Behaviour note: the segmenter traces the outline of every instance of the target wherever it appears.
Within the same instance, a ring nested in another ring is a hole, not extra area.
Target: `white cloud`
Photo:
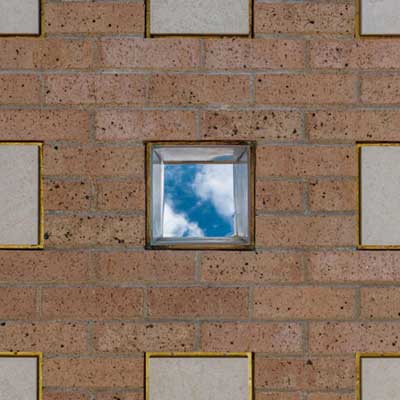
[[[188,220],[185,214],[175,212],[170,204],[167,201],[164,206],[163,237],[181,237],[185,236],[194,237],[203,237],[204,233],[197,223],[192,222]]]
[[[198,197],[204,201],[208,200],[212,202],[218,213],[224,217],[230,219],[234,213],[233,173],[233,165],[229,164],[208,164],[200,167],[195,177],[193,185],[195,191]]]

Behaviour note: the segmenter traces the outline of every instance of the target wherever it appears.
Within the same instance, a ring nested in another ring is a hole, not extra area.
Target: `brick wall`
[[[0,256],[0,350],[44,351],[44,400],[143,400],[143,351],[255,351],[256,400],[349,400],[354,396],[355,351],[399,351],[400,303],[400,252],[356,252],[355,185],[356,168],[354,143],[358,140],[398,140],[400,123],[400,40],[354,40],[354,1],[260,1],[255,3],[255,40],[144,39],[144,9],[142,1],[46,1],[46,39],[0,38],[0,140],[45,140],[45,208],[46,249],[41,252],[2,252]],[[257,139],[257,252],[144,252],[144,152],[142,141],[153,139]]]

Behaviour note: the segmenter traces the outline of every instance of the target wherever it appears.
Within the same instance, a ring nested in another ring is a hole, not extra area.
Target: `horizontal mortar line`
[[[254,37],[256,39],[297,39],[297,40],[301,39],[313,41],[314,40],[319,40],[317,41],[326,40],[324,41],[333,40],[345,39],[350,40],[355,40],[353,33],[337,33],[333,32],[329,33],[324,32],[316,33],[299,32],[289,33],[280,33],[268,32],[270,33],[255,32]]]
[[[360,78],[371,75],[375,76],[384,77],[388,77],[400,75],[400,69],[375,69],[357,68],[339,67],[335,68],[321,67],[312,67],[309,71],[313,73],[318,72],[323,70],[327,73],[337,74],[339,71],[343,72],[343,68],[351,74],[359,74]]]
[[[123,210],[119,211],[115,210],[110,210],[104,211],[100,210],[78,211],[72,211],[66,210],[60,211],[56,211],[46,211],[44,216],[51,216],[74,217],[121,217],[142,216],[146,215],[144,210]]]
[[[272,211],[256,210],[256,217],[267,217],[271,216],[284,217],[296,216],[319,217],[343,216],[356,216],[356,210],[347,211],[349,210],[343,211],[336,211],[338,210],[332,211],[328,210],[324,211],[304,210],[294,211]]]
[[[310,354],[306,353],[301,353],[303,354],[285,355],[284,354],[281,356],[279,355],[276,357],[273,359],[291,360],[289,359],[306,360],[310,359],[310,358]],[[317,356],[315,355],[311,358],[316,359],[338,359],[343,358],[343,356],[335,355],[328,355],[322,354]],[[269,356],[268,355],[264,356],[259,356],[258,352],[257,351],[254,355],[255,360],[260,359],[264,359],[273,358]],[[346,358],[350,359],[355,357],[354,352],[352,357],[348,355]],[[273,389],[275,388],[270,388]],[[320,390],[315,390],[318,391]]]
[[[107,359],[134,359],[143,358],[144,353],[140,354],[136,353],[128,354],[121,354],[115,353],[109,354],[105,353],[87,354],[53,354],[43,353],[44,359],[83,359],[81,360],[88,359],[98,358]]]
[[[127,33],[123,34],[119,33],[112,34],[103,32],[75,32],[77,33],[71,32],[67,32],[65,33],[60,32],[56,33],[46,33],[46,39],[80,39],[84,40],[91,39],[114,38],[119,39],[127,38],[138,39],[145,39],[144,33]]]

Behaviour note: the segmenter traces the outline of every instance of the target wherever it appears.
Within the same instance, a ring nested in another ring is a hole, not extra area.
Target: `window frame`
[[[146,211],[145,248],[149,250],[254,250],[255,246],[255,174],[256,152],[256,143],[251,141],[223,141],[206,140],[202,141],[145,141],[145,170],[146,192]],[[248,225],[249,236],[247,241],[239,242],[221,240],[221,242],[214,239],[208,242],[206,240],[189,242],[154,243],[152,236],[152,151],[155,146],[199,146],[248,146],[249,156],[248,164],[249,168],[248,181],[248,200],[249,204]]]

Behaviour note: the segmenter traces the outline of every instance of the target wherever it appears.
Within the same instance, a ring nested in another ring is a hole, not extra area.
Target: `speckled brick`
[[[144,180],[136,179],[125,182],[98,182],[96,186],[97,188],[97,208],[101,210],[138,210],[145,211],[145,185]]]
[[[151,105],[187,106],[192,105],[229,104],[248,104],[250,101],[250,82],[248,76],[228,75],[203,75],[193,74],[189,75],[167,74],[163,75],[160,74],[156,75],[152,75],[149,80],[149,101]]]
[[[354,6],[350,4],[338,3],[317,3],[310,1],[302,3],[285,3],[257,4],[255,7],[255,33],[311,35],[324,34],[353,35],[354,27]]]
[[[298,359],[255,358],[255,384],[256,388],[283,390],[327,390],[350,389],[354,389],[355,369],[354,357],[345,358],[337,357]]]
[[[23,323],[3,322],[0,326],[0,341],[3,350],[12,351],[29,351],[33,352],[38,351],[48,354],[83,354],[87,352],[88,329],[86,323],[49,323],[35,322]]]
[[[304,58],[305,46],[304,42],[297,40],[254,39],[250,41],[246,39],[227,39],[223,40],[205,40],[205,59],[204,64],[206,69],[217,70],[221,69],[224,70],[273,69],[300,69],[304,67]]]
[[[36,300],[36,288],[27,288],[23,287],[19,288],[13,287],[15,288],[0,287],[0,320],[5,319],[34,319],[37,317]]]
[[[55,387],[78,388],[111,388],[115,387],[122,388],[142,388],[144,372],[142,358],[83,358],[79,359],[73,358],[63,358],[61,359],[54,358],[50,359],[45,359],[43,368],[44,384],[47,388]]]
[[[83,111],[73,110],[31,110],[20,109],[16,110],[0,110],[0,140],[15,140],[16,137],[19,140],[54,140],[87,142],[89,130],[89,113]]]
[[[0,75],[0,104],[6,105],[36,105],[40,104],[40,78],[36,75],[22,75],[6,74],[4,75]]]
[[[67,392],[49,391],[48,392],[46,388],[44,388],[43,393],[43,400],[88,400],[90,399],[89,394],[74,392]]]
[[[259,391],[255,393],[255,399],[258,400],[301,400],[301,394],[292,392],[259,392]]]
[[[69,75],[49,75],[45,77],[45,100],[46,104],[83,105],[99,104],[106,105],[117,105],[144,104],[146,101],[146,77],[138,74],[103,74],[99,75],[87,74],[79,74]]]
[[[396,320],[400,319],[400,287],[379,288],[369,287],[367,288],[362,288],[360,298],[361,296],[361,318],[370,319],[375,319]]]
[[[139,38],[133,39],[103,39],[99,41],[99,66],[103,68],[124,68],[147,69],[186,69],[197,69],[200,65],[200,41],[197,39],[183,38],[171,38],[155,39],[151,40]]]
[[[96,277],[98,281],[113,282],[129,282],[133,283],[144,282],[162,283],[175,282],[189,282],[194,280],[195,268],[195,254],[191,252],[155,251],[141,251],[139,252],[129,253],[116,252],[98,253],[95,255],[96,265]]]
[[[356,176],[357,172],[356,167],[354,146],[339,147],[323,146],[259,146],[257,149],[257,177],[268,176],[302,177],[307,176]]]
[[[321,252],[311,253],[308,258],[308,269],[310,277],[313,281],[324,282],[348,282],[373,283],[371,282],[382,283],[389,282],[391,283],[400,282],[400,271],[398,267],[400,260],[400,253],[393,251],[365,251],[361,252],[353,251],[350,252],[337,251],[333,252]]]
[[[294,287],[256,287],[253,294],[254,300],[254,317],[260,319],[350,319],[354,316],[355,294],[354,289],[339,289],[319,287],[302,287],[298,288]]]
[[[267,282],[270,283],[293,283],[303,281],[302,259],[302,255],[297,253],[280,253],[258,252],[254,253],[242,252],[221,252],[223,253],[205,252],[201,258],[201,277],[203,281],[211,282],[230,283],[240,282],[259,283]]]
[[[0,261],[0,281],[4,283],[27,283],[31,282],[42,283],[71,283],[84,282],[89,279],[90,261],[90,254],[81,252],[66,252],[47,251],[43,252],[31,251],[8,251],[1,254]]]
[[[88,210],[93,200],[90,183],[85,181],[74,182],[58,180],[52,180],[48,181],[46,180],[44,184],[44,203],[46,206],[46,210],[67,211],[73,210],[78,211]]]
[[[67,247],[88,247],[111,246],[125,247],[130,246],[144,246],[144,217],[140,216],[48,216],[46,219],[46,246],[62,248]]]
[[[400,123],[400,112],[396,110],[359,110],[355,111],[319,111],[307,114],[307,122],[309,133],[311,140],[326,141],[346,141],[393,140],[398,140],[398,127]]]
[[[356,222],[355,217],[345,216],[284,216],[280,217],[272,216],[262,216],[256,218],[257,239],[257,245],[264,247],[294,247],[298,248],[305,247],[311,247],[356,246]]]
[[[377,69],[384,70],[397,69],[400,62],[400,47],[398,42],[388,39],[374,39],[366,41],[314,41],[310,43],[310,51],[311,67],[316,68],[341,69],[352,69],[373,70]]]
[[[257,104],[296,105],[321,105],[350,104],[356,102],[356,77],[352,75],[324,74],[300,74],[288,75],[284,74],[272,75],[263,74],[265,75],[257,75],[255,81],[255,98]]]
[[[350,393],[330,393],[317,392],[313,393],[308,393],[307,396],[307,400],[354,400],[354,394]]]
[[[44,176],[55,176],[59,175],[68,176],[81,176],[85,175],[96,176],[106,176],[133,177],[144,176],[144,149],[141,147],[69,147],[61,145],[45,146],[44,171]]]
[[[196,125],[195,113],[191,111],[180,111],[176,110],[168,111],[160,111],[156,110],[148,111],[138,111],[134,110],[130,111],[108,110],[96,112],[95,123],[96,139],[100,141],[127,141],[131,140],[135,141],[144,140],[191,140],[195,139]]]
[[[271,181],[257,181],[256,188],[256,210],[269,211],[299,211],[303,209],[303,199],[304,187],[303,183],[299,182]]]
[[[44,319],[77,319],[81,320],[90,319],[111,319],[136,318],[141,316],[143,312],[143,290],[139,288],[95,287],[83,287],[67,288],[59,287],[57,288],[44,288],[42,295],[42,310]]]
[[[309,202],[311,210],[316,211],[354,211],[356,207],[356,199],[357,187],[355,179],[348,180],[332,179],[312,179],[309,183]]]
[[[71,2],[53,3],[47,4],[46,11],[46,32],[50,34],[134,34],[143,34],[144,28],[144,6],[140,3],[110,3],[91,3],[79,1],[81,2]]]
[[[250,111],[229,111],[220,110],[216,111],[210,111],[202,113],[202,135],[204,139],[225,139],[260,140],[264,139],[268,140],[285,141],[297,141],[301,139],[302,135],[302,122],[300,113],[293,111],[268,111],[264,110]]]
[[[399,324],[387,322],[382,323],[360,322],[325,322],[323,323],[311,323],[309,329],[309,340],[311,352],[323,354],[346,353],[354,354],[356,352],[369,352],[373,350],[375,352],[391,352],[398,351],[399,345]]]
[[[210,288],[192,287],[190,288],[153,288],[148,291],[148,308],[149,316],[155,318],[164,318],[168,317],[175,318],[216,318],[220,319],[239,318],[246,318],[248,315],[248,290],[245,288]]]
[[[206,323],[201,326],[201,345],[202,351],[224,351],[228,352],[233,351],[246,351],[272,353],[299,353],[302,349],[302,329],[300,324],[290,323],[218,323],[212,324]]]
[[[148,351],[193,351],[195,344],[195,327],[193,324],[171,323],[142,323],[138,324],[130,323],[99,323],[94,325],[93,335],[94,347],[96,351],[101,352],[126,353],[140,353]]]
[[[400,80],[398,76],[394,75],[385,75],[381,76],[375,75],[369,75],[361,78],[361,102],[365,104],[400,104]]]
[[[96,400],[142,400],[144,399],[144,395],[143,390],[142,391],[136,392],[125,392],[127,391],[121,392],[100,392],[96,394]]]

